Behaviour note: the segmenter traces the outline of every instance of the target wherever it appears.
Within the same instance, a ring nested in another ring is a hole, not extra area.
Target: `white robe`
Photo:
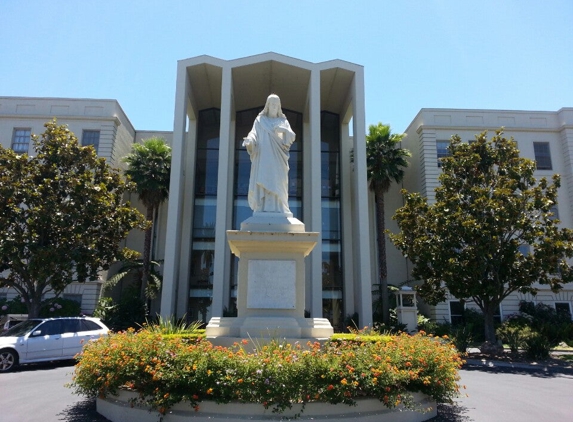
[[[295,138],[295,134],[292,130],[287,119],[283,117],[271,118],[260,114],[255,120],[252,130],[244,140],[243,144],[246,148],[251,160],[251,167],[248,196],[248,202],[251,209],[257,212],[275,212],[286,213],[290,212],[288,204],[288,193],[289,149]],[[277,135],[274,129],[278,126],[288,130]]]

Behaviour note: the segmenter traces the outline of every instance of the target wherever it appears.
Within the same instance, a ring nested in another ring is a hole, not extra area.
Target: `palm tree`
[[[171,148],[162,138],[152,137],[140,143],[133,144],[131,153],[122,159],[128,166],[126,173],[135,184],[135,191],[146,209],[146,217],[149,222],[155,222],[159,206],[168,198],[171,166]],[[144,248],[142,262],[141,297],[145,300],[148,280],[150,273],[152,233],[151,224],[145,233]]]
[[[378,250],[379,275],[383,320],[385,324],[389,324],[389,300],[388,293],[385,230],[384,196],[393,182],[400,183],[404,176],[404,171],[408,164],[406,157],[410,157],[410,151],[398,147],[405,134],[392,134],[389,126],[378,122],[378,125],[370,125],[366,141],[367,167],[369,187],[374,192],[376,207],[377,242]]]

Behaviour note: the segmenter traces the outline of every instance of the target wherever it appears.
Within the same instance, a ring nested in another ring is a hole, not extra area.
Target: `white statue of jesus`
[[[290,213],[288,202],[288,191],[289,151],[290,147],[295,140],[295,136],[286,117],[282,111],[280,99],[277,95],[271,94],[267,99],[264,109],[256,118],[252,129],[242,143],[246,148],[251,160],[251,169],[248,196],[248,202],[251,209],[256,212]]]

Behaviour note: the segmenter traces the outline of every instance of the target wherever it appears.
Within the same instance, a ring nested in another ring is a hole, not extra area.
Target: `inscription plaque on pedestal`
[[[248,277],[247,308],[256,309],[295,309],[296,305],[296,261],[292,260],[250,260],[248,263]]]

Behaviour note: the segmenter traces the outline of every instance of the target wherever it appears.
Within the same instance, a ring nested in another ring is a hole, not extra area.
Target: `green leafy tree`
[[[409,151],[398,146],[406,134],[392,134],[390,126],[379,123],[375,125],[370,125],[366,141],[367,168],[369,185],[375,196],[376,208],[377,241],[380,288],[382,303],[383,323],[389,324],[389,304],[387,274],[385,222],[384,197],[393,182],[400,183],[404,176],[404,171],[408,164],[406,158],[410,156]]]
[[[534,174],[536,166],[534,161],[520,157],[514,140],[503,137],[503,131],[499,129],[489,142],[486,132],[476,136],[476,141],[470,144],[462,143],[459,136],[453,136],[449,146],[450,156],[442,159],[442,173],[439,178],[440,186],[436,189],[434,205],[418,194],[404,191],[405,205],[394,214],[401,232],[390,236],[393,242],[413,264],[412,276],[423,282],[418,291],[429,303],[434,304],[446,300],[447,290],[458,299],[474,301],[484,313],[485,341],[495,342],[494,315],[502,300],[515,291],[536,294],[535,282],[548,285],[555,291],[561,288],[563,282],[570,282],[573,278],[567,259],[573,256],[573,231],[559,227],[552,210],[557,203],[557,191],[560,185],[560,177],[554,174],[552,184],[544,178],[537,180]]]
[[[146,228],[144,217],[135,209],[123,202],[123,197],[130,185],[125,182],[119,170],[111,168],[103,158],[98,158],[93,148],[80,146],[76,137],[65,125],[59,127],[55,120],[45,124],[46,131],[39,137],[33,136],[35,156],[21,155],[0,146],[0,265],[0,287],[12,287],[24,299],[30,317],[37,317],[40,311],[42,295],[49,291],[59,294],[70,283],[97,279],[101,270],[105,270],[115,261],[135,258],[136,252],[120,247],[120,243],[133,228]]]
[[[154,137],[146,140],[141,144],[133,144],[132,151],[122,160],[129,165],[126,173],[135,184],[135,190],[146,209],[146,217],[148,221],[154,222],[159,207],[168,197],[170,180],[171,164],[171,148],[163,139]],[[142,262],[141,293],[141,299],[149,295],[147,287],[150,276],[152,233],[151,225],[146,231],[145,235]]]

